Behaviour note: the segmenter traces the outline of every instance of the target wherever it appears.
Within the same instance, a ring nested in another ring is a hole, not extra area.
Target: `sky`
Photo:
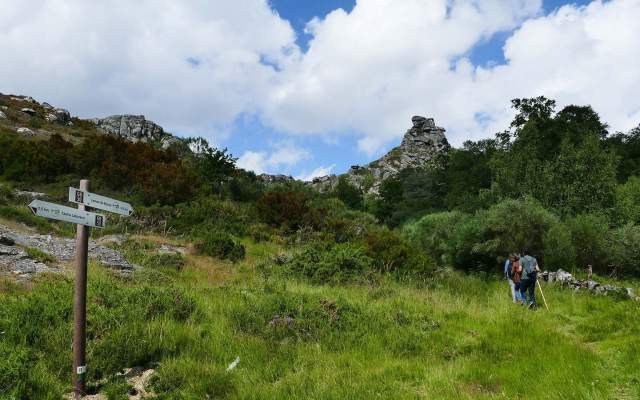
[[[508,127],[513,115],[510,99],[543,95],[555,99],[560,107],[570,104],[591,105],[613,131],[627,131],[640,124],[640,0],[269,0],[157,0],[88,2],[81,0],[0,0],[0,93],[24,94],[70,110],[73,115],[86,118],[120,114],[142,114],[178,136],[203,136],[216,146],[229,148],[241,167],[261,173],[281,173],[304,179],[345,171],[352,165],[368,163],[400,143],[413,115],[433,117],[455,147],[466,141],[487,138]]]

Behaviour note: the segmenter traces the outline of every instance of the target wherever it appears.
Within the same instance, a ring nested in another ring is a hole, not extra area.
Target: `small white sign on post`
[[[58,220],[91,227],[104,228],[106,221],[105,215],[85,211],[40,200],[33,200],[28,206],[35,215],[51,219]]]
[[[69,187],[69,196],[68,198],[69,202],[80,204],[106,211],[116,213],[121,215],[128,216],[133,213],[133,208],[129,203],[109,198],[108,197],[71,187]]]

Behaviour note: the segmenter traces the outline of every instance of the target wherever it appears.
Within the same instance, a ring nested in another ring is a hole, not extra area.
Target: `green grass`
[[[53,263],[57,261],[56,258],[49,254],[36,248],[30,247],[29,247],[25,249],[25,250],[28,256],[33,259],[40,262],[45,263]]]
[[[248,259],[238,264],[192,255],[185,257],[183,267],[175,268],[176,260],[156,258],[151,241],[124,244],[128,255],[147,268],[123,279],[94,264],[89,274],[88,347],[89,382],[106,379],[99,390],[117,399],[128,386],[113,376],[119,369],[143,364],[158,369],[152,385],[161,398],[176,399],[227,398],[232,399],[392,399],[619,399],[640,397],[640,326],[637,303],[581,294],[548,286],[544,291],[552,311],[522,309],[510,303],[507,283],[446,272],[425,284],[402,284],[384,279],[376,286],[315,286],[254,269],[261,259],[281,250],[276,245],[246,241]],[[68,277],[41,277],[31,290],[12,284],[0,285],[0,395],[0,399],[25,398],[58,398],[70,389],[70,357],[72,282]],[[236,369],[226,373],[226,367],[239,355],[241,361]]]

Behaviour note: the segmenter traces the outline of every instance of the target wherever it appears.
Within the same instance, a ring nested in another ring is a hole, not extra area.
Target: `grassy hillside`
[[[598,297],[550,286],[545,289],[551,310],[525,310],[511,303],[507,283],[499,277],[506,254],[529,247],[544,269],[582,270],[588,263],[602,277],[615,265],[623,281],[610,282],[637,289],[640,267],[640,129],[610,136],[591,107],[568,106],[556,113],[554,102],[544,98],[513,100],[517,115],[510,129],[489,140],[465,143],[463,149],[452,149],[442,169],[406,170],[382,183],[379,196],[370,196],[343,180],[332,193],[317,193],[301,182],[268,183],[237,167],[233,156],[200,140],[202,153],[189,153],[104,135],[89,122],[71,118],[72,125],[49,120],[43,104],[0,95],[0,105],[7,117],[0,122],[0,224],[17,231],[74,237],[74,226],[34,217],[26,206],[32,197],[23,190],[44,192],[48,201],[65,203],[68,189],[82,178],[91,178],[92,191],[133,203],[136,213],[130,217],[109,216],[106,229],[92,235],[125,234],[126,242],[112,245],[140,268],[126,275],[92,263],[89,274],[87,355],[89,388],[112,399],[125,399],[131,388],[119,372],[128,367],[155,368],[149,388],[163,399],[369,399],[373,398],[414,399],[640,399],[639,303],[614,296]],[[70,390],[73,269],[70,262],[58,262],[38,249],[12,247],[32,260],[55,264],[63,273],[38,275],[32,280],[18,282],[5,267],[0,272],[0,399],[58,399]],[[162,251],[161,244],[188,248],[187,254]],[[226,371],[239,356],[239,365]]]
[[[507,283],[444,271],[429,279],[401,284],[384,278],[372,285],[310,285],[265,268],[263,262],[281,250],[277,244],[247,242],[247,260],[234,264],[192,254],[177,262],[160,258],[153,250],[163,238],[137,238],[122,245],[130,258],[146,266],[127,279],[92,264],[89,282],[88,362],[91,383],[101,382],[99,390],[113,398],[125,398],[126,384],[113,375],[126,366],[143,365],[158,368],[152,386],[164,398],[206,398],[281,399],[285,398],[354,399],[388,398],[493,399],[523,397],[529,399],[631,399],[640,397],[638,303],[588,295],[548,287],[545,292],[552,311],[527,311],[509,302]],[[0,332],[0,385],[6,398],[57,398],[69,389],[72,279],[68,277],[42,276],[30,289],[4,281],[0,291]],[[226,366],[239,356],[238,368],[225,373]]]

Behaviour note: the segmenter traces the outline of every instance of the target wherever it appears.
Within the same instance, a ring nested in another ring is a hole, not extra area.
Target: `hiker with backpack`
[[[513,257],[513,260],[511,264],[511,271],[510,275],[511,279],[514,283],[516,295],[516,303],[520,304],[524,304],[526,300],[522,294],[520,290],[521,284],[522,268],[520,264],[520,255],[516,253]]]
[[[506,260],[504,266],[504,276],[508,281],[512,296],[512,300],[515,304],[518,299],[518,295],[516,290],[514,281],[513,281],[511,276],[512,272],[512,264],[514,260],[514,255],[510,254]]]
[[[537,260],[529,254],[528,250],[524,248],[523,253],[524,256],[519,260],[522,271],[520,286],[520,291],[521,297],[525,305],[532,309],[536,307],[535,300],[535,290],[537,279],[537,273],[539,269]],[[527,290],[529,293],[529,299],[527,303],[526,296]]]

